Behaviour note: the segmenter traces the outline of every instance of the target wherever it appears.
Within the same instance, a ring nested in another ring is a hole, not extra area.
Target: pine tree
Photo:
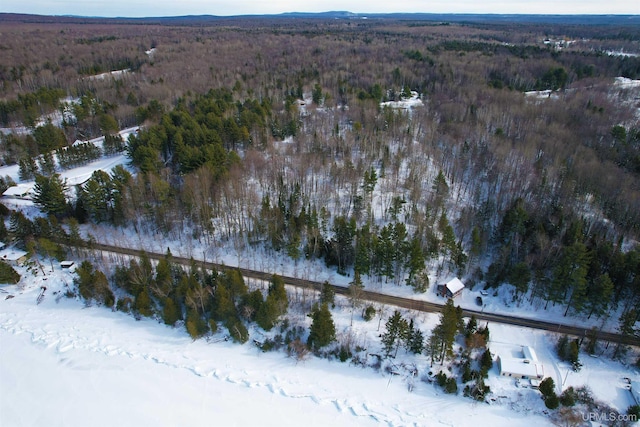
[[[53,154],[50,152],[42,154],[39,163],[40,170],[42,174],[48,177],[54,174],[56,169],[55,162],[53,158]]]
[[[449,187],[446,179],[442,170],[440,170],[434,181],[432,188],[434,192],[434,198],[436,211],[443,207],[444,202],[448,196],[449,192]]]
[[[403,319],[401,313],[397,310],[395,310],[392,316],[387,321],[385,326],[386,332],[382,334],[382,338],[381,338],[384,350],[388,357],[395,346],[395,353],[394,358],[397,353],[399,346],[406,341],[409,330],[409,325],[405,319]]]
[[[432,331],[430,336],[425,347],[425,351],[431,359],[431,366],[433,366],[434,361],[438,361],[441,351],[443,345],[442,334],[442,325],[437,325]]]
[[[19,179],[23,181],[27,181],[35,178],[35,176],[38,170],[35,160],[31,157],[27,157],[19,160]]]
[[[172,326],[179,320],[178,310],[175,303],[172,298],[166,297],[163,302],[163,308],[162,317],[165,324]]]
[[[153,310],[152,301],[146,289],[144,289],[135,297],[134,304],[134,308],[136,312],[143,316],[150,317],[154,314]]]
[[[333,286],[327,281],[323,282],[320,297],[320,302],[326,304],[331,305],[332,308],[335,307],[335,290]]]
[[[543,396],[543,398],[547,398],[549,396],[553,394],[555,394],[555,384],[552,378],[548,377],[541,381],[539,385],[539,390]]]
[[[569,246],[565,247],[562,252],[558,264],[554,270],[553,287],[556,291],[551,295],[553,302],[559,302],[565,299],[566,293],[570,290],[572,293],[565,312],[565,317],[571,307],[577,312],[581,312],[586,298],[587,275],[590,261],[590,256],[585,245],[580,242],[576,242]]]
[[[33,223],[29,219],[25,217],[22,211],[13,211],[10,217],[10,221],[9,232],[15,242],[16,241],[23,248],[27,240],[33,233]]]
[[[112,220],[114,203],[113,197],[114,189],[114,185],[109,174],[101,170],[93,171],[92,177],[83,185],[80,197],[82,198],[84,207],[92,220],[98,223]]]
[[[431,341],[440,345],[438,358],[443,364],[445,356],[450,357],[453,355],[453,345],[456,333],[458,332],[462,323],[462,319],[458,311],[454,305],[452,299],[449,299],[443,308],[440,317],[440,323],[433,331]]]
[[[405,345],[406,349],[414,354],[421,354],[424,348],[424,337],[422,333],[419,329],[414,326],[414,321],[412,318],[409,323],[409,326]]]
[[[312,348],[317,350],[329,344],[335,340],[335,326],[330,312],[326,303],[324,303],[319,307],[315,306],[311,314],[313,320],[310,329],[310,333],[308,338],[307,345]]]
[[[638,310],[634,308],[625,312],[620,316],[618,329],[621,335],[625,337],[637,335],[640,331],[635,328],[635,324],[638,318]],[[625,347],[622,343],[618,343],[616,347],[614,354],[614,358],[620,357],[624,352]]]
[[[236,308],[234,304],[230,294],[226,286],[219,285],[216,290],[214,297],[214,301],[213,316],[214,319],[223,321],[227,319],[236,315]]]
[[[187,313],[185,324],[187,331],[193,340],[195,340],[205,335],[209,330],[208,323],[194,310],[189,309]]]
[[[60,216],[66,212],[68,208],[67,202],[65,194],[67,187],[66,181],[62,181],[59,174],[56,174],[50,177],[46,177],[42,175],[37,175],[35,181],[33,202],[37,205],[47,214]]]
[[[520,295],[526,293],[528,289],[529,283],[531,279],[531,273],[527,263],[521,262],[514,265],[510,270],[508,276],[508,280],[515,288],[515,299],[518,300]]]
[[[414,237],[409,244],[408,255],[406,258],[406,268],[410,271],[406,280],[407,285],[412,286],[415,292],[426,292],[426,287],[428,287],[428,276],[425,284],[424,279],[425,275],[421,275],[425,267],[425,258],[420,239],[418,237]]]
[[[483,378],[487,378],[489,370],[493,367],[493,357],[489,349],[487,348],[483,353],[480,359],[480,369],[481,375]]]
[[[597,316],[603,315],[606,311],[609,305],[611,297],[613,293],[614,286],[612,281],[607,272],[598,277],[588,285],[587,294],[586,308],[589,312],[588,319],[594,314]]]

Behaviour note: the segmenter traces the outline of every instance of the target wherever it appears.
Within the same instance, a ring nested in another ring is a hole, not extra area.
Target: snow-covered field
[[[81,301],[64,297],[64,291],[72,285],[73,273],[55,266],[53,273],[48,262],[42,265],[47,273],[46,280],[40,269],[20,269],[23,278],[19,285],[0,285],[0,426],[82,426],[117,425],[121,426],[204,425],[353,425],[428,426],[432,425],[469,426],[485,425],[500,426],[551,425],[537,391],[515,387],[513,380],[499,377],[495,364],[488,381],[494,396],[493,404],[477,403],[461,396],[445,395],[439,387],[423,380],[429,367],[426,357],[406,355],[402,350],[393,364],[415,363],[420,373],[417,378],[403,374],[395,376],[379,370],[311,357],[299,363],[282,352],[263,353],[251,343],[240,345],[225,341],[222,333],[193,342],[182,327],[170,328],[151,319],[135,320],[132,316],[100,307],[85,307]],[[631,376],[640,381],[640,376],[618,364],[601,359],[587,359],[582,372],[566,374],[566,368],[558,367],[550,346],[554,340],[546,333],[499,325],[490,325],[494,351],[507,344],[531,345],[537,349],[540,360],[548,366],[549,372],[559,386],[567,375],[567,386],[588,383],[595,395],[623,412],[632,403],[630,394],[617,379]],[[357,318],[352,333],[372,352],[379,351],[377,319],[369,323]],[[344,300],[333,311],[339,335],[348,333],[350,312]],[[418,326],[426,332],[437,323],[437,315],[415,314]],[[47,287],[44,299],[37,305],[42,285]]]

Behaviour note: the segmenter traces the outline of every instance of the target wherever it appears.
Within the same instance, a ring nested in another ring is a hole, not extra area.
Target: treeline
[[[60,99],[66,97],[66,91],[59,88],[54,88],[40,87],[36,91],[18,95],[16,100],[0,100],[0,124],[3,126],[9,126],[13,123],[23,123],[27,126],[33,126],[40,116],[56,111],[60,103]]]
[[[224,327],[235,341],[243,343],[250,339],[246,324],[254,322],[265,331],[271,330],[287,312],[289,302],[282,278],[275,275],[271,278],[265,297],[260,289],[249,290],[240,272],[232,269],[221,272],[202,270],[195,261],[186,269],[173,263],[169,252],[154,267],[148,257],[143,256],[138,260],[131,260],[128,266],[117,266],[111,282],[88,261],[84,261],[77,269],[76,285],[81,296],[89,303],[94,302],[142,317],[156,317],[172,327],[180,320],[191,337],[196,339],[210,333],[216,333],[219,327]]]

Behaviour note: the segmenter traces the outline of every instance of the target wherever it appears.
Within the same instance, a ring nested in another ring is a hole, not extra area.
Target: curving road
[[[589,332],[588,328],[514,316],[463,309],[463,316],[467,317],[474,315],[479,320],[543,330],[580,337],[585,337]],[[440,312],[444,304],[428,302],[363,290],[361,299],[424,312]],[[103,244],[94,243],[90,245],[84,245],[83,248],[138,257],[144,253],[151,259],[158,260],[164,258],[163,254]],[[597,331],[598,340],[625,344],[640,347],[640,337],[634,336],[627,336],[611,332]],[[320,290],[324,283],[292,277],[282,276],[287,285],[310,289]],[[261,280],[268,280],[272,277],[272,273],[242,268],[238,268],[243,276]],[[206,269],[218,270],[236,268],[220,264],[195,260]],[[191,265],[191,259],[174,256],[172,258],[173,262],[184,265]],[[335,289],[336,294],[347,295],[349,289],[341,286],[330,285]]]

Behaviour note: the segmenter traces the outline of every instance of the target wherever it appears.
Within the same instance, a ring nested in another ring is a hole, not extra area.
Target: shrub
[[[21,277],[10,265],[3,261],[0,261],[0,283],[4,283],[15,284],[19,282]]]
[[[240,319],[233,317],[227,320],[225,325],[229,331],[231,336],[234,341],[243,344],[248,340],[249,334],[247,329]]]
[[[363,317],[365,321],[369,321],[373,319],[376,313],[376,312],[375,308],[371,305],[368,305],[365,310]]]
[[[562,393],[559,398],[560,402],[563,406],[566,406],[571,407],[575,405],[576,401],[576,393],[573,387],[570,387]]]
[[[298,361],[306,358],[309,353],[309,349],[299,338],[289,343],[288,348],[288,352],[289,356],[295,357]]]
[[[443,372],[439,372],[435,377],[438,385],[442,387],[444,387],[446,383],[447,379],[447,376]]]
[[[342,347],[341,345],[338,353],[338,357],[341,362],[345,362],[352,357],[352,353],[348,347],[343,345]]]
[[[539,386],[539,390],[542,394],[545,399],[549,396],[553,394],[555,395],[555,384],[552,378],[551,377],[547,377],[541,382]]]
[[[559,400],[558,396],[554,393],[545,398],[544,403],[545,401],[545,406],[549,409],[554,409],[558,408],[559,404]]]
[[[131,298],[129,297],[125,297],[123,298],[119,298],[116,305],[116,309],[123,312],[128,313],[132,310],[131,309],[133,302]]]
[[[455,378],[456,377],[451,377],[446,380],[446,383],[444,389],[447,394],[453,394],[457,393],[458,388],[457,386],[457,382]]]

